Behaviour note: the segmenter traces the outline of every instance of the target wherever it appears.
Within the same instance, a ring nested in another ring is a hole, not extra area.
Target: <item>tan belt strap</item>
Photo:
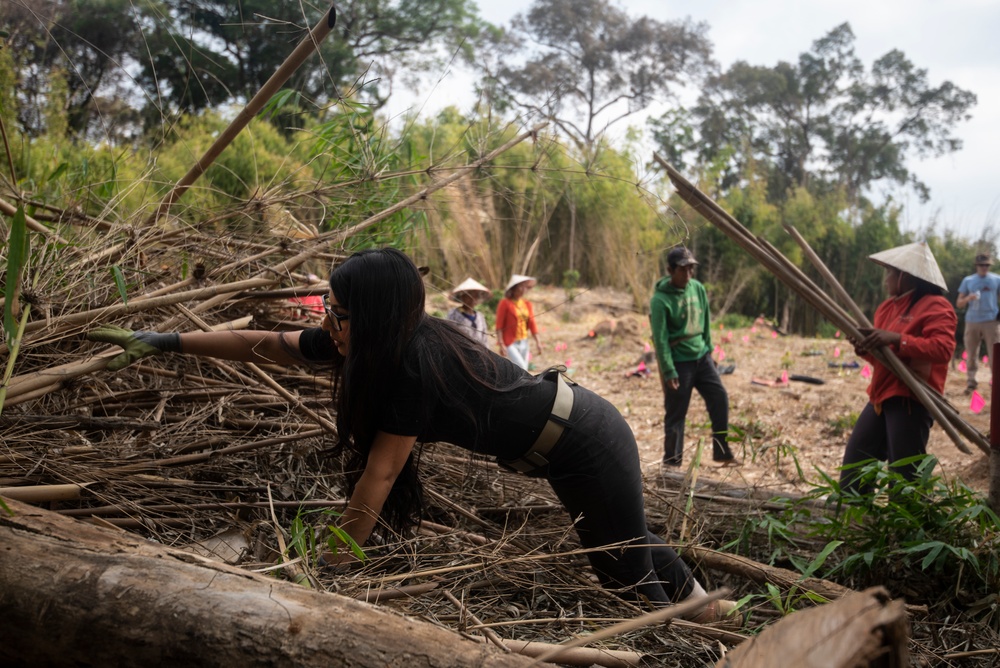
[[[547,456],[561,436],[565,428],[561,421],[568,421],[572,410],[573,402],[573,391],[560,372],[556,378],[557,390],[555,399],[550,414],[550,418],[546,423],[535,442],[518,460],[500,460],[501,464],[518,472],[526,473],[549,464]]]

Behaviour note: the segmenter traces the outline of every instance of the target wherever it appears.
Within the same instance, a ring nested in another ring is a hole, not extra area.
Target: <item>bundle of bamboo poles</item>
[[[711,198],[686,179],[659,155],[654,154],[654,158],[666,171],[679,196],[695,210],[735,242],[776,277],[852,339],[859,340],[864,338],[859,329],[873,327],[869,321],[822,261],[793,227],[785,226],[830,287],[843,306],[817,285],[801,270],[765,239],[755,236]],[[967,439],[985,453],[991,452],[988,439],[976,429],[961,418],[958,412],[948,401],[919,378],[887,346],[871,352],[877,361],[891,370],[910,390],[916,399],[922,403],[959,449],[966,454],[972,454],[963,438]]]

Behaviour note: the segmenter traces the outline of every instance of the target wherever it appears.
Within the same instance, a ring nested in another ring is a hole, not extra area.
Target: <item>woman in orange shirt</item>
[[[534,339],[537,347],[537,354],[541,356],[542,348],[535,322],[532,303],[523,298],[527,291],[538,282],[532,277],[514,274],[507,285],[504,297],[498,305],[496,316],[496,325],[499,351],[502,356],[506,357],[523,369],[529,369],[529,332]]]
[[[871,459],[895,462],[912,456],[925,454],[932,418],[927,409],[915,398],[904,383],[870,354],[872,350],[887,346],[918,376],[924,379],[935,392],[942,393],[950,360],[955,350],[957,319],[954,309],[943,295],[947,290],[946,283],[930,250],[925,243],[914,243],[873,254],[868,258],[885,268],[884,283],[889,296],[876,310],[873,329],[861,329],[862,340],[852,340],[857,354],[873,365],[873,375],[868,388],[869,400],[858,419],[847,444],[843,464],[846,469],[841,471],[841,486],[846,490],[864,491],[858,483],[858,463]],[[892,468],[908,479],[916,478],[917,466],[911,464]]]

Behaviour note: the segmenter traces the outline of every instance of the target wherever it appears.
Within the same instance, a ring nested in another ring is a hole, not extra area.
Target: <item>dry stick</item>
[[[989,453],[989,443],[981,433],[962,419],[954,408],[939,394],[924,384],[922,379],[913,375],[911,370],[903,364],[889,346],[884,346],[880,351],[888,364],[898,376],[908,374],[916,379],[940,408],[948,408],[952,414],[951,422],[974,444],[985,452]],[[784,225],[786,230],[803,250],[807,257],[841,301],[854,315],[858,323],[870,329],[872,324],[829,269],[793,225]]]
[[[182,292],[146,300],[132,300],[127,304],[120,304],[68,314],[51,319],[48,323],[41,321],[31,323],[26,327],[26,331],[34,331],[44,329],[44,335],[52,336],[54,331],[58,333],[71,327],[138,313],[191,300],[192,301],[223,295],[229,295],[253,288],[268,286],[274,283],[275,279],[255,277],[249,279]]]
[[[443,595],[456,607],[457,607],[462,615],[472,620],[476,625],[482,625],[481,620],[458,599],[449,591],[443,590]],[[486,637],[491,642],[505,653],[511,652],[504,644],[501,638],[491,629],[483,627],[480,630]]]
[[[34,231],[44,236],[47,240],[57,242],[66,245],[70,243],[55,232],[47,228],[32,217],[25,214],[25,219],[26,225]],[[12,217],[16,214],[17,208],[0,198],[0,211]]]
[[[145,224],[150,227],[163,215],[168,212],[170,208],[205,171],[219,155],[253,118],[273,96],[291,75],[313,52],[318,50],[319,45],[328,35],[336,23],[336,9],[332,6],[328,12],[313,28],[224,131],[193,167],[184,175],[164,198]]]
[[[741,224],[713,200],[699,190],[656,153],[653,158],[666,169],[669,177],[677,189],[678,195],[766,266],[772,273],[835,323],[842,324],[842,308],[828,309],[829,297],[823,291],[810,289],[809,284],[799,279],[795,272],[802,272],[796,266],[794,271],[788,266],[795,267],[770,244],[763,245],[751,236]],[[965,453],[970,453],[961,436],[940,408],[911,374],[900,378],[938,422],[958,448]],[[857,331],[857,327],[848,321],[850,326],[845,330],[852,334]],[[784,259],[784,265],[778,257]]]
[[[202,463],[211,459],[219,457],[286,443],[293,441],[320,436],[326,432],[322,429],[312,430],[263,440],[204,453],[178,456],[160,460],[151,460],[104,470],[109,473],[124,473],[168,467]]]
[[[317,413],[303,404],[301,399],[284,388],[269,375],[252,362],[244,362],[243,365],[250,371],[265,385],[294,406],[298,410],[314,421],[329,433],[336,435],[338,431],[333,424]],[[193,312],[179,303],[176,307],[183,312],[196,326],[207,332],[213,331],[211,327]]]
[[[579,647],[648,626],[661,623],[676,617],[683,616],[696,612],[710,603],[724,598],[729,595],[730,589],[723,588],[710,593],[706,596],[686,600],[676,605],[661,609],[612,626],[586,636],[578,637],[567,643],[561,644],[552,650],[537,657],[529,666],[559,658],[559,652],[567,649]]]
[[[15,487],[0,487],[0,496],[28,503],[37,503],[53,501],[71,500],[80,499],[87,485],[67,484],[52,484],[48,485],[21,486]]]
[[[55,512],[70,517],[79,517],[139,514],[143,516],[147,516],[152,513],[169,512],[187,512],[199,510],[231,510],[267,508],[271,507],[287,509],[310,508],[340,508],[346,506],[347,499],[331,499],[325,500],[278,501],[270,502],[224,502],[185,504],[181,503],[173,504],[140,505],[130,506],[112,505],[88,508],[78,508],[59,510]],[[0,488],[0,495],[7,495]]]
[[[559,665],[588,667],[593,666],[600,666],[606,668],[637,668],[642,665],[642,653],[620,650],[611,650],[599,648],[583,648],[579,647],[567,650],[558,645],[534,641],[512,640],[504,639],[504,645],[514,652],[529,657],[537,657],[554,650],[559,652],[557,659]],[[486,641],[482,639],[473,638],[482,642]]]

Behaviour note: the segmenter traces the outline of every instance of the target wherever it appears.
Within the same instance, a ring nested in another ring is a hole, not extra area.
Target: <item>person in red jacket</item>
[[[876,310],[873,329],[860,329],[863,339],[851,341],[857,354],[873,365],[873,374],[868,389],[869,401],[860,415],[846,447],[841,474],[841,485],[844,490],[865,491],[858,483],[858,468],[849,466],[871,459],[893,462],[925,453],[933,417],[913,395],[904,383],[871,355],[872,351],[884,346],[889,348],[918,376],[925,380],[934,391],[942,393],[950,360],[955,350],[957,319],[954,309],[943,295],[947,290],[944,278],[930,250],[925,243],[913,243],[874,254],[868,258],[885,268],[884,283],[889,296]],[[893,468],[909,480],[916,478],[917,468],[913,463]]]
[[[535,341],[538,355],[542,355],[542,347],[538,334],[531,302],[524,298],[527,291],[536,284],[536,280],[528,276],[514,274],[507,285],[504,297],[498,305],[496,316],[496,325],[499,351],[502,356],[506,357],[523,369],[529,369],[529,332]]]

